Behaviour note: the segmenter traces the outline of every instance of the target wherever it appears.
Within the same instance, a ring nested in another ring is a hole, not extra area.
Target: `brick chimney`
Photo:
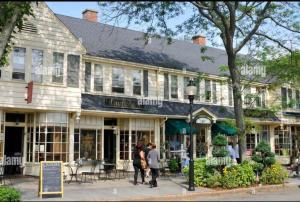
[[[98,11],[91,9],[85,9],[82,13],[82,18],[88,21],[95,22],[97,22],[98,21],[97,17]]]
[[[203,36],[198,35],[193,37],[192,36],[193,43],[196,44],[203,46],[207,45],[206,44],[206,38]]]

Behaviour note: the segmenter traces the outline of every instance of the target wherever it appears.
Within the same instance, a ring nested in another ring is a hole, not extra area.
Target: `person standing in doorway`
[[[140,171],[142,180],[142,184],[143,184],[145,180],[144,179],[144,169],[143,169],[141,164],[142,160],[145,160],[145,155],[143,149],[143,145],[139,143],[140,144],[137,144],[133,155],[133,159],[134,175],[134,185],[137,185],[138,172]]]
[[[148,183],[150,183],[150,187],[157,187],[157,180],[159,169],[160,154],[159,153],[156,149],[156,145],[154,144],[152,144],[152,148],[147,157],[151,171],[152,176],[152,180]]]
[[[227,147],[228,152],[229,150],[229,155],[231,158],[234,165],[237,163],[236,160],[235,150],[233,148],[233,143],[231,142],[230,141]]]

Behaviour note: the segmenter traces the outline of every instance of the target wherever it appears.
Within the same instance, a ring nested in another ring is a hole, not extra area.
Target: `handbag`
[[[146,169],[147,168],[147,164],[145,160],[143,159],[141,159],[141,167],[142,169]]]

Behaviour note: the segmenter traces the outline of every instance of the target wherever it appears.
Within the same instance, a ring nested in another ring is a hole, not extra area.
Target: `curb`
[[[148,197],[143,197],[139,198],[129,199],[127,200],[138,201],[145,201],[162,200],[165,198],[171,199],[169,198],[176,198],[178,199],[182,198],[198,196],[217,195],[225,194],[236,193],[248,192],[255,194],[256,191],[269,190],[281,188],[286,187],[298,186],[297,184],[289,183],[285,183],[287,184],[271,185],[267,185],[251,187],[244,188],[240,188],[225,190],[213,190],[205,192],[188,192],[185,194],[177,194],[167,195]]]

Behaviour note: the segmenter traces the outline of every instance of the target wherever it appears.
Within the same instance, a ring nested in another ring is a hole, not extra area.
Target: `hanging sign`
[[[27,86],[26,89],[27,87],[27,98],[25,100],[27,101],[27,105],[28,104],[32,102],[33,86],[33,81],[30,81]]]

